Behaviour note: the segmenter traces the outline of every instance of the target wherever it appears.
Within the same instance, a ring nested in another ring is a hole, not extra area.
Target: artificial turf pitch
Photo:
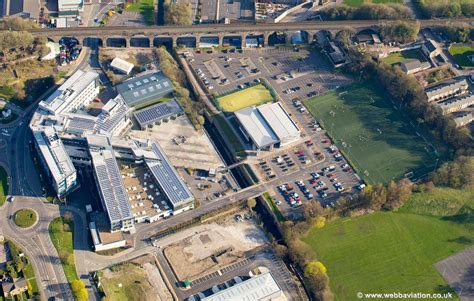
[[[415,176],[419,176],[433,170],[437,163],[434,153],[427,143],[416,134],[416,128],[403,118],[391,102],[385,99],[378,91],[366,84],[359,83],[337,89],[311,99],[304,102],[308,109],[319,122],[342,152],[355,168],[359,176],[372,183],[386,183],[392,179],[399,178],[410,172]]]
[[[269,90],[262,84],[259,84],[227,95],[218,98],[217,100],[220,106],[224,112],[234,112],[247,107],[273,101],[273,98]]]

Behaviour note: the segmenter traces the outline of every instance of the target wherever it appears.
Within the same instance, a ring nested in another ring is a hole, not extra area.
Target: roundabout
[[[25,208],[19,210],[14,213],[14,218],[13,218],[15,225],[21,228],[29,228],[35,225],[38,221],[38,215],[35,210]]]

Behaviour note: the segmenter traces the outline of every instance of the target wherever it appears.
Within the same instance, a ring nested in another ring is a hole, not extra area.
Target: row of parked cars
[[[207,88],[210,90],[214,89],[214,88],[210,83],[206,76],[200,68],[196,68],[195,70],[197,74],[201,79]]]

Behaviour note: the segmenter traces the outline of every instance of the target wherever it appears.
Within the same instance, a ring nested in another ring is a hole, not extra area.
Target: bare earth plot
[[[223,225],[217,224],[212,224],[195,227],[185,233],[180,233],[179,238],[165,248],[164,253],[177,276],[181,280],[187,279],[192,280],[204,275],[211,273],[230,264],[240,261],[246,258],[246,253],[267,243],[265,235],[254,223],[248,221],[236,222],[232,218]]]

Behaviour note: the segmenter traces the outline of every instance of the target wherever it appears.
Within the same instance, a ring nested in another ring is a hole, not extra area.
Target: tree
[[[0,25],[0,29],[19,30],[26,30],[35,28],[39,28],[38,24],[32,21],[18,17],[8,17],[2,19]]]
[[[76,301],[87,301],[88,299],[88,293],[83,282],[80,280],[73,280],[71,283],[71,289],[75,298]]]
[[[392,24],[388,24],[381,26],[381,34],[384,41],[389,42],[393,41],[403,43],[413,42],[416,40],[418,33],[420,29],[420,25],[419,22],[414,23],[412,22],[406,22],[400,21]]]
[[[165,23],[169,25],[192,25],[192,6],[190,0],[181,0],[177,3],[171,2],[167,2],[165,5]]]
[[[314,226],[315,224],[315,227],[319,229],[324,227],[326,223],[326,218],[322,216],[318,216],[315,221]]]
[[[254,207],[255,209],[256,204],[256,200],[255,198],[251,198],[247,200],[247,205],[249,209],[253,210]]]
[[[310,275],[311,274],[325,274],[327,273],[327,269],[322,262],[318,261],[310,261],[306,266],[304,272],[304,274],[306,277]]]

